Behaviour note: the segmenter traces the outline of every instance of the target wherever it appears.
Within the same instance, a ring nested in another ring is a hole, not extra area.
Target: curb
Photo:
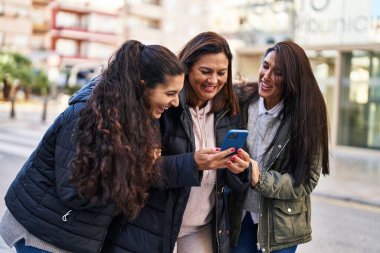
[[[354,203],[357,204],[373,207],[380,208],[380,203],[356,198],[351,196],[342,196],[331,194],[315,192],[316,193],[311,193],[314,195],[319,197],[337,200]]]

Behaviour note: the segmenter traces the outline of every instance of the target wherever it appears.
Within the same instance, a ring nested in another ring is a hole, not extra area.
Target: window
[[[343,54],[342,75],[340,93],[339,110],[338,144],[343,145],[376,149],[380,149],[380,52],[354,50],[353,52]]]

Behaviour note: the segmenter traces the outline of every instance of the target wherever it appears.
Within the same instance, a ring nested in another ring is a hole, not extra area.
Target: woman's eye
[[[224,76],[225,74],[225,72],[219,72],[218,75],[220,76]]]

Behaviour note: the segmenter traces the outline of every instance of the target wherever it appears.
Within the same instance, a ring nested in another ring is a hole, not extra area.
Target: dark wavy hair
[[[154,160],[153,152],[156,148],[160,148],[160,132],[151,116],[148,95],[148,90],[166,83],[166,77],[179,75],[184,73],[183,65],[175,55],[164,47],[157,45],[144,45],[137,41],[131,40],[124,43],[109,60],[107,69],[103,70],[100,79],[85,107],[81,112],[77,124],[75,139],[76,143],[76,153],[71,163],[72,174],[71,181],[76,184],[80,195],[93,201],[104,200],[110,200],[116,203],[117,209],[130,218],[136,217],[146,202],[149,188],[155,180],[161,178],[160,168]]]
[[[295,180],[295,185],[310,181],[312,168],[311,165],[315,159],[321,158],[319,165],[322,169],[323,174],[329,174],[328,117],[325,101],[312,70],[309,60],[305,52],[300,46],[293,42],[287,41],[283,41],[266,50],[265,56],[274,51],[276,55],[276,66],[281,70],[283,81],[283,95],[284,107],[282,112],[284,116],[276,135],[275,140],[280,129],[285,123],[285,119],[291,118],[290,159],[290,164],[287,172],[292,173]]]
[[[228,60],[227,80],[226,83],[220,92],[213,98],[213,102],[211,112],[215,112],[219,111],[227,106],[231,106],[231,114],[236,115],[239,111],[239,103],[237,98],[233,91],[232,84],[232,57],[233,57],[227,42],[223,37],[216,33],[212,32],[205,32],[197,35],[186,44],[179,54],[179,58],[185,64],[185,81],[184,85],[186,89],[187,99],[190,106],[196,106],[196,99],[197,95],[189,83],[188,75],[189,71],[196,61],[206,54],[213,54],[224,53]]]

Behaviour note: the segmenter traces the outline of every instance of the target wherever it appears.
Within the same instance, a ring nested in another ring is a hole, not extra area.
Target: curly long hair
[[[160,147],[160,132],[151,116],[148,95],[148,90],[154,88],[158,85],[165,85],[167,76],[176,76],[184,73],[183,65],[175,55],[164,47],[156,45],[144,45],[137,41],[131,40],[124,43],[109,60],[107,68],[102,71],[101,77],[85,107],[81,112],[77,123],[75,139],[76,143],[76,153],[71,163],[72,174],[71,181],[76,184],[80,195],[93,201],[104,200],[110,200],[116,203],[117,209],[130,218],[136,217],[146,202],[148,195],[149,188],[155,180],[161,178],[160,168],[154,160],[154,150]]]
[[[228,106],[231,106],[231,115],[236,115],[239,111],[239,102],[233,90],[232,85],[232,54],[227,41],[223,37],[216,33],[212,32],[204,32],[197,35],[186,44],[179,54],[179,58],[185,64],[185,81],[184,85],[186,88],[187,100],[190,106],[195,106],[195,103],[197,95],[190,85],[188,75],[190,69],[200,58],[206,54],[213,54],[224,53],[228,60],[227,80],[226,83],[220,92],[213,98],[213,102],[211,112],[216,112]]]
[[[295,180],[295,185],[299,185],[310,180],[311,176],[311,166],[314,160],[319,159],[323,174],[329,174],[328,117],[325,101],[312,70],[311,65],[305,52],[300,46],[293,42],[287,41],[283,41],[266,50],[265,56],[269,53],[274,51],[276,55],[276,65],[281,71],[283,79],[283,95],[284,107],[282,113],[285,119],[291,118],[290,161],[287,172],[292,173]],[[280,129],[285,124],[285,120],[283,120],[280,125],[275,138],[276,139]]]

